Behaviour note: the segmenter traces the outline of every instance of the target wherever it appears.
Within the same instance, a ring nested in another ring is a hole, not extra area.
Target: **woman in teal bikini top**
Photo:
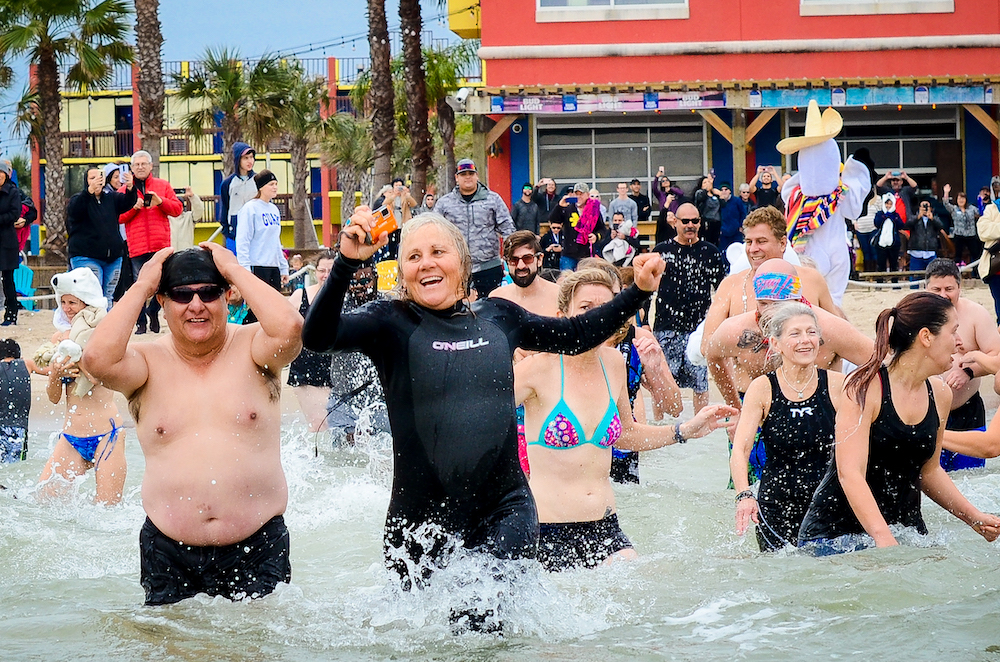
[[[622,426],[615,401],[603,362],[598,356],[610,399],[604,417],[598,425],[592,438],[587,440],[583,434],[583,425],[564,399],[565,383],[565,372],[563,355],[559,356],[561,374],[560,399],[543,424],[539,439],[528,445],[540,445],[554,449],[565,449],[574,448],[582,444],[590,444],[603,448],[611,447],[621,436]]]
[[[515,399],[525,405],[525,427],[531,471],[528,483],[536,503],[540,523],[539,560],[550,571],[577,566],[594,567],[611,558],[630,558],[637,555],[617,523],[615,498],[610,479],[612,445],[628,450],[651,450],[679,441],[675,426],[651,426],[634,422],[630,408],[625,366],[617,349],[604,345],[577,356],[535,354],[515,364]],[[559,314],[571,317],[611,300],[616,283],[605,270],[583,269],[567,277],[560,283]],[[731,408],[717,405],[705,408],[695,419],[679,426],[682,439],[701,436],[720,426],[719,419],[737,413]],[[606,406],[598,383],[603,379],[608,396]]]

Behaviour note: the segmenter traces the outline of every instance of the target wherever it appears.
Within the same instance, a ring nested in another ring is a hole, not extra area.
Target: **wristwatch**
[[[685,439],[680,430],[680,423],[676,423],[674,427],[674,439],[675,443],[681,444],[686,443],[687,439]]]

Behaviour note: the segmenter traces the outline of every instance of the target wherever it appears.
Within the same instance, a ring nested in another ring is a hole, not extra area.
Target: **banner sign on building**
[[[574,113],[643,111],[673,109],[724,108],[726,103],[725,93],[719,91],[705,92],[696,91],[692,92],[669,92],[647,93],[559,95],[535,96],[491,96],[490,113]]]
[[[778,108],[806,107],[809,101],[815,99],[821,107],[827,106],[850,107],[907,105],[987,103],[987,93],[992,91],[990,87],[976,86],[887,86],[885,87],[871,87],[823,89],[768,89],[751,91],[751,107]]]

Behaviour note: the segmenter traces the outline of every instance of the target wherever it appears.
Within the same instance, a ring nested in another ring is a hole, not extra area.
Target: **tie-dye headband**
[[[799,277],[783,273],[768,273],[759,275],[754,278],[754,287],[755,295],[758,300],[770,300],[777,301],[793,299],[801,299],[801,285]]]

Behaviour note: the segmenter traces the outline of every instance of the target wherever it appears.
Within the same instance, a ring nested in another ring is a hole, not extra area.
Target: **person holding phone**
[[[71,269],[87,266],[100,282],[109,310],[121,271],[125,245],[119,226],[119,216],[134,207],[138,196],[130,173],[120,183],[125,189],[124,193],[106,189],[104,170],[97,167],[88,168],[86,188],[72,197],[68,205],[67,216],[68,249]],[[118,177],[120,172],[115,168],[112,172]]]
[[[907,175],[905,171],[899,170],[887,171],[876,183],[878,194],[892,193],[896,200],[895,211],[899,214],[904,224],[913,217],[915,210],[914,204],[917,182]]]
[[[138,198],[132,207],[119,216],[119,221],[125,224],[129,254],[134,274],[138,277],[139,272],[158,250],[171,246],[171,238],[169,217],[181,215],[183,207],[168,181],[152,176],[152,161],[149,152],[141,150],[133,153],[131,163],[132,177]],[[160,306],[154,297],[141,311],[137,323],[136,334],[144,334],[147,330],[159,334],[160,326],[158,315]],[[118,192],[125,193],[125,185]]]

